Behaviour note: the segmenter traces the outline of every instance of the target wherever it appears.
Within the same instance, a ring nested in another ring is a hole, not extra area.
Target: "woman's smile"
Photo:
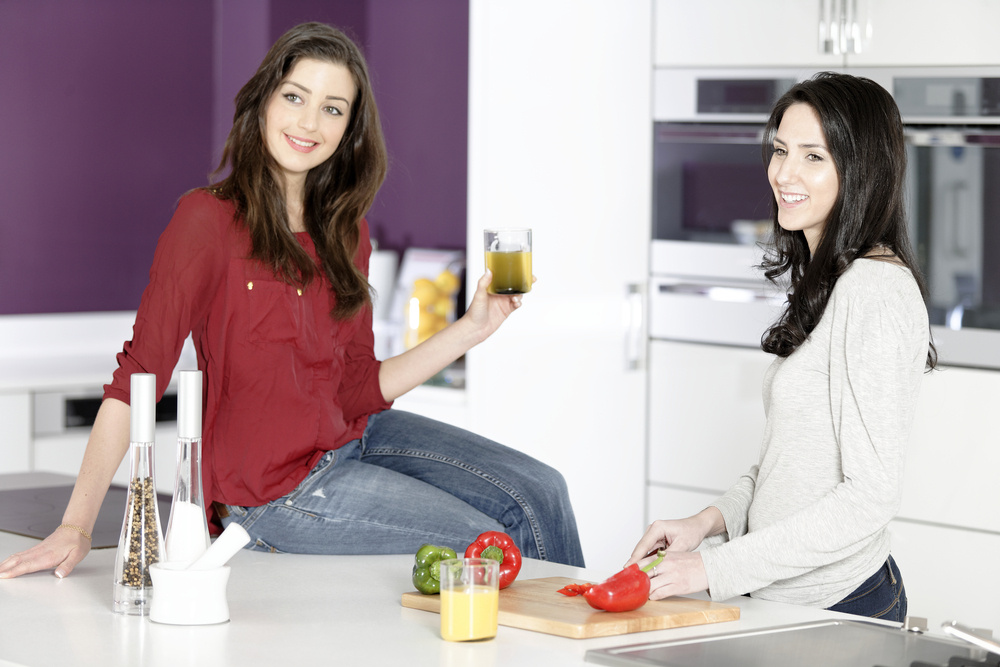
[[[286,134],[284,135],[290,146],[294,149],[304,153],[312,152],[318,144],[318,142],[312,141]]]

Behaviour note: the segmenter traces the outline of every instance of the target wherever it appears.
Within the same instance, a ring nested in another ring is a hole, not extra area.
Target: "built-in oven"
[[[967,69],[939,68],[903,70],[873,70],[867,73],[892,91],[906,123],[908,170],[908,211],[911,233],[929,289],[928,307],[936,344],[943,364],[1000,369],[1000,223],[1000,67]]]

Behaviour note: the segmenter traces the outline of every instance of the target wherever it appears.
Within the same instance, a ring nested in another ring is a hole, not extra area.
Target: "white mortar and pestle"
[[[150,565],[150,573],[153,583],[153,592],[149,615],[151,621],[164,624],[183,625],[202,625],[222,623],[230,619],[226,592],[230,571],[226,563],[250,540],[250,536],[239,524],[231,523],[202,555],[192,562],[161,562]]]

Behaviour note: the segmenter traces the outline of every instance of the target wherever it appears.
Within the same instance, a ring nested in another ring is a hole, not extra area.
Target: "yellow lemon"
[[[460,284],[459,277],[454,273],[448,270],[444,270],[434,281],[437,286],[446,294],[452,294],[458,291]]]
[[[440,290],[434,282],[425,278],[419,278],[414,281],[414,285],[411,297],[417,299],[422,306],[435,300],[440,296]]]

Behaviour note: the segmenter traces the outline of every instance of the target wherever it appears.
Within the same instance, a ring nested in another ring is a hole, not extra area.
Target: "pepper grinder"
[[[202,384],[202,371],[179,371],[177,463],[175,482],[170,516],[165,536],[165,562],[188,565],[201,556],[211,543],[207,524],[201,472]]]
[[[130,380],[130,483],[128,488],[124,518],[115,561],[113,604],[113,612],[130,615],[146,615],[152,595],[152,582],[148,567],[160,560],[160,546],[163,541],[158,510],[154,473],[155,413],[156,393],[155,374],[132,374]]]

